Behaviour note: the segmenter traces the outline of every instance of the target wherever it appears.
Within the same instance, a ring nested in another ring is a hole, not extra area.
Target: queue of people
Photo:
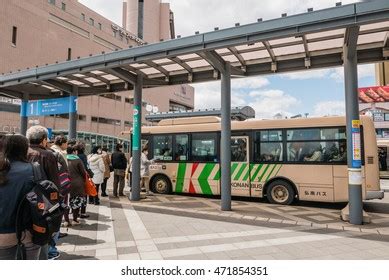
[[[61,228],[75,227],[81,224],[81,219],[88,219],[87,204],[100,205],[100,195],[104,197],[108,196],[107,183],[113,171],[113,197],[124,196],[125,174],[132,172],[132,157],[129,165],[120,142],[116,147],[115,152],[110,156],[106,148],[100,147],[93,147],[90,155],[85,155],[85,143],[75,140],[69,140],[64,136],[57,136],[53,142],[49,141],[47,128],[40,126],[34,126],[27,130],[27,136],[17,135],[9,135],[0,138],[0,260],[11,259],[18,259],[20,248],[24,249],[24,258],[38,260],[58,259],[61,255],[57,248],[57,243],[60,238],[66,237],[67,233],[61,233],[59,228],[49,237],[47,242],[38,245],[34,243],[34,231],[31,219],[23,219],[24,224],[20,239],[19,227],[17,223],[19,213],[27,194],[31,192],[37,181],[35,170],[38,165],[41,175],[40,180],[50,181],[58,190],[60,205],[64,209],[61,215],[62,223]],[[147,180],[149,165],[154,161],[148,159],[147,147],[143,147],[141,158],[141,186],[148,196],[150,193]],[[87,180],[93,180],[96,195],[88,195],[86,184]],[[131,179],[129,185],[131,192]]]

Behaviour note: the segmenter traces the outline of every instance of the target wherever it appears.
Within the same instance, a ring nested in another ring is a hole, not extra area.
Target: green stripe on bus
[[[265,181],[266,182],[271,178],[275,177],[273,176],[272,175],[273,171],[274,171],[277,166],[278,165],[274,165],[270,172]]]
[[[255,164],[249,164],[249,167],[247,171],[245,177],[244,175],[243,181],[247,181],[249,178],[249,176],[254,165]]]
[[[177,174],[176,192],[178,193],[183,192],[184,181],[186,170],[187,164],[185,163],[179,163]]]
[[[241,167],[236,175],[234,179],[235,181],[239,180],[239,179],[244,171],[247,165],[248,164],[243,163],[241,166]]]
[[[259,172],[262,168],[263,166],[263,164],[259,164],[256,170],[252,176],[251,179],[252,182],[254,182]]]
[[[232,175],[238,166],[238,163],[233,163],[231,169],[231,177]]]
[[[220,169],[220,165],[219,168],[213,180],[220,180],[221,173]]]
[[[282,167],[282,163],[280,166],[279,164],[279,167],[274,176],[274,177],[277,176],[280,171]]]
[[[202,193],[206,195],[212,195],[212,191],[208,181],[208,179],[211,173],[215,166],[216,165],[212,163],[210,164],[205,164],[205,165],[201,173],[198,178],[198,181],[202,190]]]
[[[266,168],[265,169],[261,174],[258,181],[261,182],[262,182],[262,179],[266,173],[270,166],[271,165],[266,165]]]

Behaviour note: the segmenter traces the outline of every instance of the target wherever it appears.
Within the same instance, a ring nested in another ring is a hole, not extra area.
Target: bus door
[[[231,138],[231,192],[233,196],[250,196],[250,176],[249,141],[249,136],[237,136]]]

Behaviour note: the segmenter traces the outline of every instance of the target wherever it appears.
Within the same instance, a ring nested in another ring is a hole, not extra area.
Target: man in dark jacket
[[[42,169],[44,178],[54,183],[58,187],[60,187],[60,181],[59,176],[58,163],[56,157],[53,152],[46,148],[48,141],[48,132],[46,128],[42,126],[33,126],[27,130],[27,137],[29,141],[30,145],[27,155],[29,162],[38,162]],[[58,251],[55,250],[55,255],[48,255],[49,249],[47,245],[43,246],[42,245],[40,259],[57,259],[60,255]],[[50,247],[55,247],[55,245],[59,235],[59,231],[54,238],[50,241]]]
[[[114,171],[113,193],[116,198],[118,195],[118,186],[119,188],[119,194],[120,196],[124,196],[124,192],[123,194],[125,183],[125,171],[127,167],[127,159],[125,155],[122,151],[123,146],[119,142],[116,146],[116,151],[112,154],[111,159],[112,166],[114,170]]]
[[[55,156],[51,151],[46,148],[48,140],[48,133],[47,129],[42,126],[34,126],[27,130],[27,137],[29,141],[30,145],[28,152],[28,160],[31,162],[38,162],[41,166],[44,172],[44,176],[45,176],[47,180],[52,181],[55,185],[59,187],[60,185],[58,166],[57,160]]]

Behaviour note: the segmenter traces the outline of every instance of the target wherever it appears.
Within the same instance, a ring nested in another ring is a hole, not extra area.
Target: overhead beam
[[[246,62],[242,55],[239,53],[236,47],[231,47],[227,49],[238,59],[238,60],[243,67],[247,66],[246,65]]]
[[[133,85],[137,82],[137,75],[132,73],[119,67],[105,70],[106,72],[116,76],[122,80],[129,83]],[[143,79],[143,85],[148,86],[159,86],[165,85],[169,84],[165,81],[156,80],[147,78],[145,74],[140,71],[137,72],[141,72],[138,75],[141,75]]]
[[[225,71],[226,63],[221,56],[216,53],[216,51],[209,51],[207,52],[203,52],[197,53],[198,55],[204,59],[213,67],[218,71],[222,73]],[[235,67],[230,67],[231,69],[231,75],[245,76],[245,72],[242,70]]]
[[[46,84],[46,85],[57,89],[61,91],[63,91],[70,94],[73,90],[73,86],[69,84],[62,82],[57,81],[59,80],[49,79],[47,80],[41,81],[42,84]]]
[[[276,57],[273,50],[272,49],[270,43],[268,41],[264,41],[262,42],[266,49],[272,61],[272,62],[276,62]]]
[[[169,71],[168,71],[164,68],[161,66],[157,64],[152,61],[145,61],[144,64],[145,64],[153,68],[154,68],[163,74],[168,79],[170,75]]]
[[[103,77],[99,75],[89,72],[85,73],[82,74],[89,77],[92,78],[93,78],[102,82],[103,83],[104,83],[108,86],[109,86],[111,82],[107,79],[106,79]]]
[[[90,82],[89,81],[84,79],[85,78],[78,77],[74,75],[70,75],[66,77],[69,78],[71,80],[75,80],[83,83],[88,86],[93,87],[94,85],[94,83]]]

